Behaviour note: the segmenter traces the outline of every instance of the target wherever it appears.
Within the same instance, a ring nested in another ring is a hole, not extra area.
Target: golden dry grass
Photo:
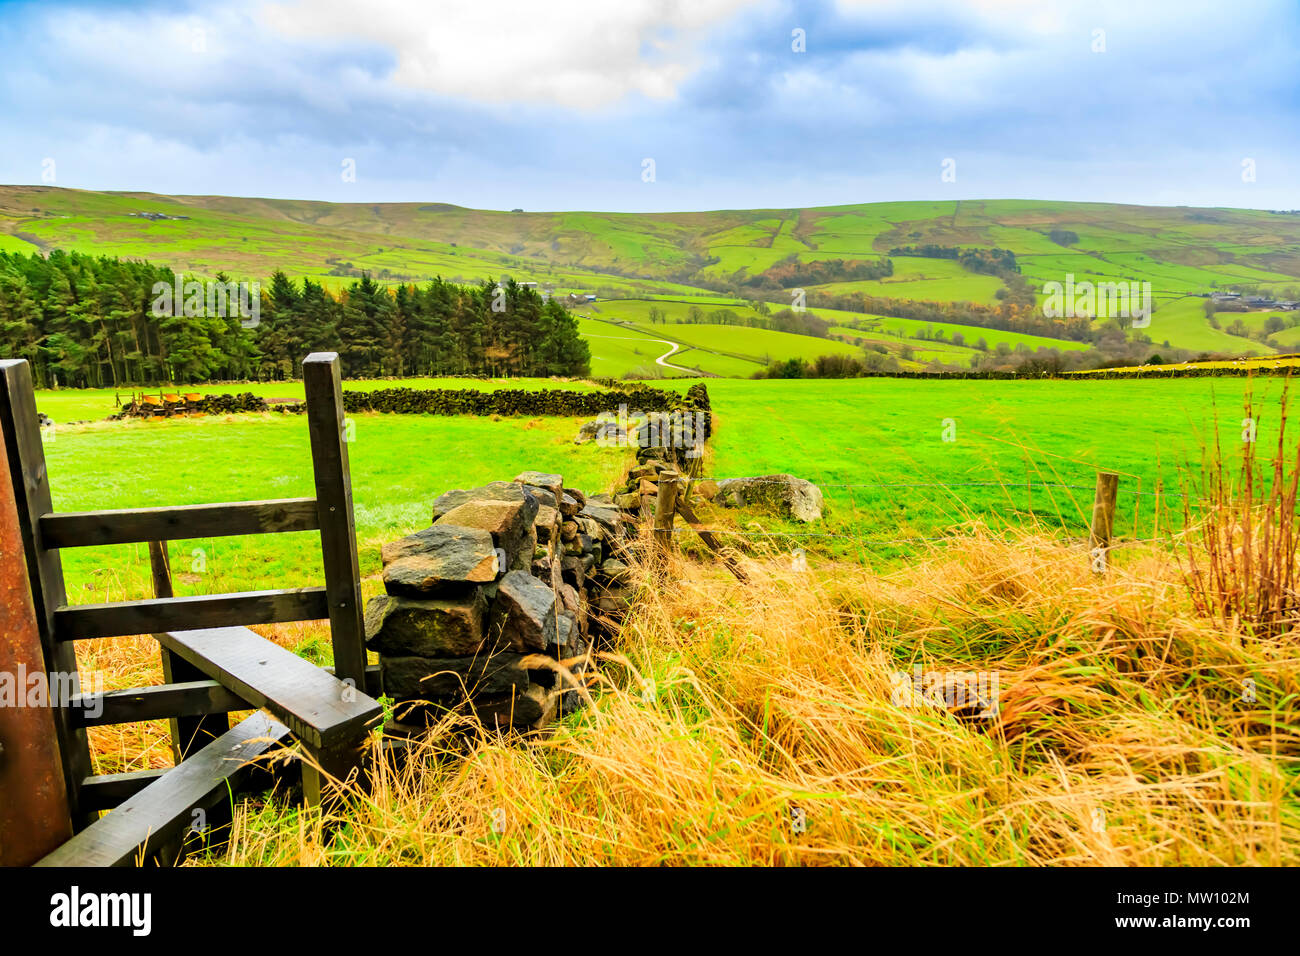
[[[1197,613],[1175,560],[1151,550],[1116,554],[1105,579],[1091,573],[1087,554],[1046,537],[996,540],[975,527],[899,572],[879,574],[855,565],[826,564],[801,573],[780,557],[746,563],[752,580],[741,586],[714,565],[681,560],[670,585],[647,589],[603,667],[593,704],[548,735],[525,741],[482,733],[467,743],[435,732],[400,771],[379,763],[372,795],[349,789],[334,821],[276,801],[240,807],[228,855],[206,861],[242,865],[650,864],[1051,865],[1280,865],[1300,862],[1297,762],[1300,751],[1300,678],[1295,631],[1263,640]],[[925,673],[982,672],[998,675],[999,709],[992,719],[909,700],[890,676],[917,664]]]

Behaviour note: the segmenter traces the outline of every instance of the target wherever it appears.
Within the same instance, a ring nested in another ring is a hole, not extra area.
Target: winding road
[[[669,363],[664,361],[680,350],[680,344],[671,341],[639,336],[635,337],[586,334],[585,338],[600,338],[633,341],[652,341],[669,346],[669,350],[656,358],[655,363],[662,367],[692,373],[698,373],[698,369],[688,368]]]

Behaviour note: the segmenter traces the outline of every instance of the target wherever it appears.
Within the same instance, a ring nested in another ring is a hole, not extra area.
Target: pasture
[[[1168,529],[1157,521],[1155,491],[1180,492],[1180,465],[1199,458],[1200,443],[1217,428],[1226,448],[1240,442],[1243,397],[1252,387],[1246,379],[1228,378],[1160,381],[910,381],[883,379],[823,381],[708,381],[717,423],[707,471],[721,477],[789,472],[822,485],[828,506],[824,523],[795,527],[773,519],[751,529],[751,544],[845,556],[869,563],[907,556],[931,539],[973,520],[998,528],[1032,525],[1069,538],[1085,534],[1096,470],[1122,474],[1118,535],[1147,538]],[[45,444],[57,510],[87,510],[309,495],[307,424],[301,417],[266,414],[57,426]],[[432,498],[452,487],[469,487],[531,468],[561,473],[571,485],[592,492],[607,491],[631,456],[630,450],[573,444],[581,418],[494,418],[359,414],[350,450],[363,574],[374,575],[380,542],[427,525]],[[289,536],[173,542],[179,594],[311,584],[320,572],[302,562],[312,542]],[[148,587],[148,560],[143,545],[70,551],[63,556],[74,601],[85,603],[142,595]],[[1256,384],[1260,443],[1269,442],[1281,382],[1267,379]],[[46,411],[110,401],[110,396],[41,392],[37,406]],[[294,384],[258,386],[263,393],[292,393]],[[944,420],[953,419],[955,441],[944,441]],[[1181,516],[1181,498],[1164,500],[1175,517]],[[348,389],[386,383],[346,383]]]

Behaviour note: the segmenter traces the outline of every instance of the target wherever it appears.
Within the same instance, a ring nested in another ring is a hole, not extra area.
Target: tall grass
[[[648,587],[605,661],[593,703],[547,735],[523,741],[480,730],[467,742],[435,729],[400,769],[378,760],[372,793],[349,788],[332,819],[282,803],[244,804],[236,815],[229,853],[205,862],[244,865],[564,864],[1149,865],[1295,864],[1300,861],[1296,763],[1300,753],[1300,679],[1293,643],[1249,641],[1199,605],[1175,559],[1149,550],[1116,554],[1106,577],[1094,576],[1082,551],[1045,536],[993,537],[976,528],[924,555],[910,568],[882,575],[846,562],[795,570],[787,556],[747,561],[748,584],[738,583],[716,565],[680,560],[671,586]],[[927,674],[982,672],[998,676],[998,708],[990,717],[897,692],[916,664]]]
[[[1185,549],[1188,583],[1197,611],[1213,618],[1224,628],[1244,627],[1255,637],[1270,639],[1292,632],[1300,609],[1295,564],[1297,548],[1297,491],[1300,486],[1300,441],[1288,452],[1286,434],[1289,389],[1284,388],[1279,400],[1276,444],[1271,455],[1260,456],[1254,439],[1258,426],[1258,412],[1247,394],[1240,453],[1226,453],[1220,439],[1221,429],[1215,429],[1215,441],[1203,451],[1200,473],[1185,483]]]

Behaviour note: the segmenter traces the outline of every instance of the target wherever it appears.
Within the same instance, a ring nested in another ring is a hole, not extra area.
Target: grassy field
[[[1294,865],[1300,861],[1300,814],[1294,765],[1300,692],[1294,658],[1198,616],[1174,564],[1157,554],[1137,553],[1103,578],[1058,543],[1031,537],[1008,543],[973,533],[936,548],[896,575],[824,563],[802,573],[777,560],[746,562],[751,581],[743,587],[708,564],[682,560],[673,569],[674,587],[647,586],[600,678],[592,703],[528,746],[484,732],[465,741],[433,733],[402,772],[391,772],[382,760],[373,794],[350,790],[330,821],[285,803],[246,802],[237,814],[230,854],[202,861],[218,865],[564,865],[1157,866]],[[911,688],[916,675],[996,685],[997,710],[980,717],[920,701]],[[1240,679],[1248,673],[1256,693],[1243,702]]]
[[[973,518],[995,527],[1036,523],[1075,536],[1086,533],[1096,470],[1114,471],[1122,475],[1118,533],[1145,538],[1157,532],[1154,492],[1162,482],[1166,491],[1180,492],[1180,466],[1198,460],[1200,444],[1217,429],[1226,446],[1239,446],[1244,395],[1253,387],[1242,378],[1210,380],[1075,382],[1068,381],[938,382],[879,379],[820,382],[779,381],[709,383],[718,419],[712,467],[721,476],[789,471],[821,485],[831,506],[826,524],[815,532],[865,537],[870,540],[809,538],[810,546],[868,559],[908,553],[908,539],[932,537]],[[1281,382],[1266,379],[1254,385],[1261,444],[1270,441]],[[943,420],[953,419],[956,441],[943,442]],[[1164,502],[1181,515],[1181,500]]]
[[[896,257],[894,275],[884,279],[852,281],[808,286],[808,291],[836,294],[859,292],[867,295],[903,299],[947,302],[956,301],[969,301],[989,305],[997,303],[995,294],[1004,284],[996,277],[969,272],[954,260],[907,257]]]
[[[147,421],[112,422],[60,428],[45,445],[56,509],[64,511],[156,506],[313,495],[313,488],[306,418],[268,414]],[[429,524],[432,500],[445,490],[513,478],[521,469],[534,468],[562,473],[577,487],[603,488],[616,480],[625,452],[572,444],[581,418],[525,419],[364,414],[355,417],[355,439],[349,446],[362,573],[371,575],[379,568],[379,544]],[[314,533],[171,542],[173,565],[178,570],[177,593],[188,594],[314,584],[320,581],[318,536]],[[144,594],[149,581],[147,548],[124,545],[66,551],[63,558],[70,596],[74,603],[91,603]]]
[[[686,534],[671,587],[647,586],[601,672],[593,702],[530,747],[486,732],[467,741],[433,733],[400,775],[384,770],[372,796],[349,790],[334,810],[346,827],[282,801],[240,803],[228,854],[192,860],[198,865],[627,864],[1167,865],[1284,864],[1300,861],[1300,822],[1293,765],[1300,693],[1293,660],[1198,613],[1165,542],[1122,544],[1106,577],[1092,574],[1081,543],[1096,468],[1121,472],[1120,537],[1153,536],[1154,499],[1143,495],[1163,480],[1178,491],[1179,467],[1217,426],[1230,456],[1238,446],[1244,379],[1157,381],[709,381],[718,426],[707,466],[714,476],[792,472],[823,485],[827,519],[804,527],[702,506],[703,517],[744,550],[749,582],[739,585]],[[246,415],[60,426],[45,443],[56,510],[141,506],[311,494],[306,421],[300,417]],[[571,442],[580,419],[362,415],[350,448],[364,595],[379,593],[379,544],[426,525],[437,493],[542,468],[587,491],[606,490],[626,466],[630,452]],[[171,542],[178,594],[320,583],[315,533]],[[71,602],[98,602],[148,594],[148,560],[142,545],[63,551]],[[897,696],[911,672],[996,674],[999,708],[981,721]],[[78,643],[79,666],[118,688],[161,682],[156,644],[147,635]],[[169,766],[166,724],[155,721],[90,730],[96,773]],[[258,629],[317,663],[330,661],[327,627],[310,622]],[[1274,441],[1279,382],[1257,383],[1260,446]],[[785,823],[798,807],[812,824],[796,837]],[[1242,674],[1256,682],[1251,704],[1237,702]],[[811,571],[794,570],[791,551],[805,549]],[[956,441],[943,442],[943,419],[954,419]],[[507,812],[504,833],[491,832],[499,807]],[[70,397],[41,393],[41,408]]]
[[[701,323],[697,324],[686,321],[691,303],[679,301],[613,300],[600,303],[591,313],[607,321],[619,322],[646,334],[678,343],[696,351],[681,357],[703,370],[732,375],[756,370],[771,361],[784,361],[791,358],[812,359],[825,354],[858,355],[858,349],[841,341],[742,326]],[[722,306],[742,317],[762,318],[748,305]],[[709,352],[744,363],[725,366],[717,363],[705,354]],[[660,308],[665,315],[665,322],[651,324],[649,316],[650,308]],[[715,309],[701,306],[706,314]],[[724,367],[730,371],[717,372]]]
[[[821,485],[828,501],[826,522],[813,528],[791,528],[773,520],[761,528],[782,548],[797,545],[870,562],[910,554],[921,539],[938,536],[971,519],[1002,527],[1036,522],[1070,536],[1085,530],[1095,471],[1110,470],[1122,474],[1119,534],[1146,537],[1157,529],[1152,492],[1159,482],[1178,492],[1178,466],[1197,450],[1217,411],[1224,442],[1238,441],[1245,380],[936,382],[867,379],[835,381],[709,381],[717,424],[709,468],[720,477],[791,472]],[[305,419],[269,414],[57,426],[45,443],[56,507],[61,510],[155,506],[311,494]],[[428,524],[428,508],[439,493],[536,469],[557,472],[583,491],[608,491],[626,457],[625,451],[571,443],[581,419],[412,416],[356,415],[356,440],[350,447],[363,569],[375,570],[379,542]],[[195,548],[203,550],[204,571],[182,579],[181,593],[313,584],[318,572],[300,560],[311,551],[311,536],[176,542],[172,547],[179,567],[190,566]],[[144,547],[69,551],[64,560],[74,600],[85,603],[140,594],[149,577]],[[1263,406],[1258,441],[1267,442],[1279,383],[1266,380],[1255,386]],[[38,407],[52,409],[69,393],[40,393]],[[956,441],[942,441],[944,419],[954,420]],[[292,386],[263,386],[287,394]]]

